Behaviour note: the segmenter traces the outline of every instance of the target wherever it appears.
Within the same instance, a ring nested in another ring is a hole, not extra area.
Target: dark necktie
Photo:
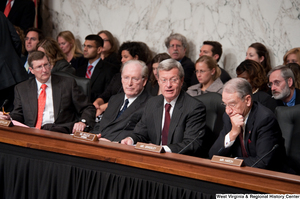
[[[168,140],[168,136],[170,123],[170,113],[169,113],[171,106],[170,104],[166,103],[165,106],[165,117],[164,126],[162,132],[162,145],[167,145]]]
[[[239,133],[239,138],[241,145],[242,153],[243,157],[248,157],[247,152],[245,148],[245,145],[243,139],[243,128],[240,134]]]
[[[86,76],[85,77],[89,79],[90,79],[92,75],[91,71],[93,67],[93,65],[89,65],[87,71],[86,72]]]
[[[120,110],[118,114],[116,119],[121,116],[122,113],[126,110],[129,103],[129,101],[130,100],[126,99],[123,107],[122,110]]]

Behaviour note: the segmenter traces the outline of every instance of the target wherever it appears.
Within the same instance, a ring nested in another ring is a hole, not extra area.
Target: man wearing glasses
[[[275,116],[270,109],[269,109],[257,102],[252,100],[252,89],[247,80],[240,78],[235,78],[228,81],[224,86],[222,96],[223,103],[226,108],[223,117],[224,126],[219,136],[209,151],[210,158],[214,155],[226,156],[231,157],[235,157],[239,159],[243,159],[246,166],[252,166],[261,168],[281,171],[285,155],[284,141],[281,133],[280,128]],[[264,159],[258,160],[265,155]]]
[[[286,66],[281,65],[272,69],[268,74],[269,81],[268,85],[270,88],[272,92],[272,97],[277,100],[278,104],[278,105],[293,106],[300,104],[300,90],[296,88],[295,87],[295,80],[294,75],[291,69]]]
[[[138,142],[152,143],[158,145],[162,145],[167,152],[180,153],[192,155],[197,155],[201,151],[203,138],[205,133],[205,107],[202,102],[195,99],[181,90],[182,85],[183,85],[184,71],[180,63],[173,59],[168,59],[161,62],[157,68],[158,74],[158,82],[162,93],[163,94],[149,99],[146,105],[141,119],[131,134],[120,142],[123,144],[132,145]]]
[[[96,35],[87,35],[83,47],[83,56],[88,60],[85,64],[76,69],[76,75],[80,77],[84,77],[90,79],[91,93],[91,102],[95,101],[99,95],[103,93],[110,82],[114,74],[119,71],[117,67],[105,61],[101,60],[100,56],[103,49],[103,40],[100,36]]]
[[[96,111],[94,106],[90,103],[88,101],[87,97],[81,92],[74,79],[72,78],[55,75],[51,75],[52,66],[50,64],[48,59],[44,53],[39,51],[36,51],[31,53],[28,59],[29,69],[35,77],[21,83],[15,87],[15,91],[14,110],[8,115],[4,115],[1,111],[0,118],[3,119],[12,119],[22,123],[30,127],[34,127],[40,129],[62,132],[63,133],[71,133],[77,131],[83,131],[87,125],[94,127],[95,115]],[[81,119],[76,119],[78,115]]]
[[[126,137],[134,129],[136,125],[139,121],[143,113],[143,109],[146,103],[150,96],[144,88],[147,82],[148,76],[148,68],[145,63],[137,60],[130,60],[125,63],[121,70],[121,79],[123,90],[124,92],[112,96],[108,103],[108,106],[104,113],[102,118],[100,122],[95,125],[94,130],[90,133],[96,133],[101,140],[120,141]]]

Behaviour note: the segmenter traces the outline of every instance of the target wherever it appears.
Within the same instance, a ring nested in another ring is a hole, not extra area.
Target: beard
[[[291,92],[288,86],[285,86],[283,90],[281,91],[283,92],[280,92],[272,91],[272,96],[273,94],[274,99],[278,100],[282,100],[286,98],[290,95]]]

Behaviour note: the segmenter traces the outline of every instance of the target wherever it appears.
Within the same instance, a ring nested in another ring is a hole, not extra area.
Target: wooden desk
[[[210,189],[215,190],[215,193],[226,193],[226,191],[233,193],[245,193],[249,192],[270,193],[276,193],[280,194],[287,193],[300,193],[300,176],[297,176],[283,173],[248,167],[237,167],[224,165],[213,163],[209,160],[184,155],[168,153],[159,154],[135,149],[133,146],[129,146],[102,141],[96,142],[90,142],[74,138],[70,135],[35,129],[29,129],[21,127],[0,127],[0,134],[1,152],[5,155],[16,148],[28,158],[34,158],[35,152],[47,153],[54,157],[61,155],[59,162],[68,161],[68,158],[79,158],[79,164],[87,165],[82,162],[90,160],[95,162],[91,164],[103,163],[111,167],[116,166],[129,171],[133,173],[124,173],[125,176],[129,175],[140,174],[139,172],[151,172],[146,175],[142,174],[140,176],[150,176],[151,180],[159,182],[164,178],[174,177],[176,180],[183,179],[182,186],[193,189],[192,185],[199,186],[199,191],[203,185],[205,190]],[[21,157],[17,152],[11,152],[7,158],[14,156]],[[0,175],[1,173],[1,165],[6,164],[0,158]],[[181,186],[180,182],[174,182],[173,188],[175,185]],[[192,184],[187,186],[184,182],[189,182]],[[76,164],[77,159],[71,164]],[[5,184],[5,179],[0,176]],[[47,161],[52,160],[49,157]],[[197,185],[198,182],[203,184]],[[33,150],[28,152],[25,150]],[[43,156],[39,156],[38,160]]]

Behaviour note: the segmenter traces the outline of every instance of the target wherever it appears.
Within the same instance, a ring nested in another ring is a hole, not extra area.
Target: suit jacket
[[[96,125],[92,133],[101,133],[101,137],[107,138],[112,141],[119,141],[123,139],[128,136],[130,132],[132,132],[136,125],[139,121],[142,116],[145,104],[150,97],[145,89],[143,91],[127,109],[116,119],[117,116],[124,102],[124,93],[120,93],[116,95],[112,96],[108,103],[108,107],[104,113],[100,123],[96,124]]]
[[[230,131],[232,127],[230,119],[228,115],[225,112],[223,116],[224,125],[222,130],[218,138],[210,149],[209,154],[210,158],[215,155],[238,157],[239,159],[243,159],[246,166],[251,166],[263,156],[267,153],[278,143],[279,147],[257,164],[256,167],[274,170],[282,170],[282,163],[284,162],[285,154],[284,140],[278,123],[275,116],[271,110],[262,105],[258,102],[254,102],[248,118],[245,129],[245,139],[244,137],[245,146],[248,156],[249,157],[243,157],[240,142],[238,137],[232,146],[224,149],[224,143],[225,135]]]
[[[54,116],[55,124],[59,125],[67,129],[71,134],[74,123],[79,121],[78,114],[81,119],[86,119],[89,125],[94,126],[95,117],[96,111],[94,106],[90,103],[88,101],[87,97],[81,92],[74,79],[72,78],[55,75],[52,75],[51,81],[52,85],[52,89],[54,112]],[[37,92],[37,86],[35,78],[32,78],[28,80],[19,84],[15,87],[15,91],[14,110],[9,114],[13,119],[25,124],[26,125],[34,128],[37,120],[38,105]]]
[[[192,84],[191,83],[192,76],[195,76],[195,72],[194,74],[195,69],[195,65],[191,60],[191,59],[185,56],[184,56],[182,60],[180,61],[182,66],[184,70],[185,75],[184,78],[184,82],[185,82],[187,87],[188,87]]]
[[[9,21],[10,20],[13,25],[15,25],[26,31],[28,28],[33,27],[34,23],[35,15],[35,6],[33,1],[29,0],[15,0],[10,12],[8,16]],[[1,0],[0,7],[0,11],[4,12],[6,5],[7,0]]]
[[[173,112],[170,123],[169,131],[168,136],[168,142],[167,146],[171,149],[172,152],[177,153],[195,139],[195,140],[190,146],[185,149],[184,154],[196,155],[201,150],[202,144],[202,139],[204,135],[205,131],[205,120],[206,116],[205,111],[205,107],[202,102],[195,99],[183,91],[182,90],[177,99]],[[149,142],[157,145],[161,145],[162,118],[164,107],[164,99],[163,95],[159,95],[149,99],[146,105],[142,118],[136,126],[133,133],[129,136],[133,138],[135,143],[138,142]],[[199,135],[200,131],[204,132]]]
[[[105,90],[106,89],[115,73],[117,72],[115,66],[114,66],[109,63],[102,60],[100,60],[96,66],[91,77],[90,81],[91,89],[91,101],[94,102],[100,94],[102,94]],[[85,77],[88,65],[87,61],[85,64],[80,67],[76,70],[76,75],[80,77]]]

